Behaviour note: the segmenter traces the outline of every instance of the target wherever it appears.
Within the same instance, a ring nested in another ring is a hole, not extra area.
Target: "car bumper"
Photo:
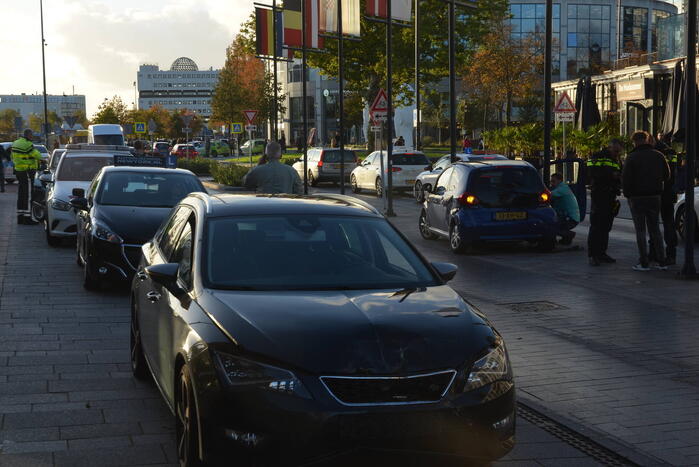
[[[56,237],[75,237],[76,235],[77,228],[75,211],[72,209],[68,211],[62,211],[48,206],[48,215],[47,220],[51,236]]]
[[[493,219],[496,210],[484,209],[463,209],[459,212],[460,232],[465,241],[502,241],[535,240],[554,237],[557,231],[557,217],[552,208],[541,208],[527,211],[527,220],[520,220],[498,221]]]
[[[117,282],[126,281],[130,281],[133,277],[139,265],[141,252],[141,245],[131,244],[115,244],[93,238],[89,253],[88,267],[92,276],[108,281],[113,281]]]

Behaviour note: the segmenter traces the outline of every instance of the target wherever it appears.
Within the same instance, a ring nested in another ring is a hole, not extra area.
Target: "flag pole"
[[[454,0],[449,0],[448,9],[448,13],[449,17],[448,21],[449,57],[449,87],[450,99],[449,103],[450,113],[450,153],[452,162],[456,160],[457,135],[456,114],[456,93],[455,50],[456,46],[455,41],[455,5]]]
[[[301,0],[301,15],[302,37],[302,48],[301,52],[302,56],[302,94],[303,130],[302,134],[303,138],[303,160],[304,174],[303,178],[304,188],[304,194],[308,195],[308,163],[307,154],[308,146],[307,135],[308,131],[307,86],[307,82],[306,77],[307,73],[306,40],[306,0]]]
[[[386,164],[387,176],[387,207],[385,215],[388,217],[395,217],[396,215],[393,209],[392,182],[392,162],[393,144],[392,140],[394,127],[393,122],[392,87],[392,17],[391,0],[386,1],[387,12],[386,39],[387,84],[387,128],[388,132],[387,139],[387,160]]]
[[[277,79],[278,81],[277,54],[278,51],[277,46],[277,11],[276,0],[272,0],[273,30],[273,74],[274,72],[273,81],[274,90],[273,113],[272,126],[273,136],[270,141],[278,141],[278,84]]]
[[[420,129],[421,119],[420,110],[421,106],[420,97],[420,60],[419,49],[420,31],[419,27],[420,7],[420,0],[415,0],[415,27],[414,31],[415,41],[415,94],[416,120],[415,138],[413,142],[413,146],[415,150],[419,150],[421,146],[421,133]]]
[[[342,5],[342,0],[338,0],[337,6],[338,10],[338,56],[339,66],[338,70],[339,106],[339,138],[340,160],[340,193],[345,195],[345,184],[344,129],[344,57]]]

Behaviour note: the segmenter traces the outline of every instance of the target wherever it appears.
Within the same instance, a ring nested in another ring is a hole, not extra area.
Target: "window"
[[[495,168],[478,170],[471,175],[468,191],[478,198],[480,205],[490,208],[511,207],[528,207],[537,205],[539,196],[544,189],[541,179],[535,169],[524,167],[511,167],[507,168]]]
[[[188,289],[192,286],[192,221],[184,223],[185,224],[176,246],[173,251],[169,259],[169,263],[179,263],[178,273],[178,277]]]
[[[433,170],[443,170],[448,167],[451,163],[451,159],[449,155],[440,159],[439,160],[436,165],[435,165]]]
[[[510,5],[510,11],[511,15],[510,24],[512,28],[512,39],[524,39],[528,34],[544,34],[545,30],[545,5],[538,3],[528,3],[524,4]],[[553,30],[554,48],[558,49],[560,41],[560,4],[556,3],[553,6]],[[560,50],[554,50],[553,69],[553,74],[556,75],[560,73]]]
[[[191,213],[189,209],[184,207],[179,207],[175,213],[173,213],[162,229],[158,243],[163,259],[167,261],[170,257],[174,248],[176,240],[178,237],[183,225],[187,220]]]
[[[101,185],[97,200],[98,204],[118,206],[163,207],[170,207],[174,206],[190,193],[197,191],[203,191],[201,184],[195,176],[180,174],[162,174],[123,172],[110,172],[104,176],[104,181]]]
[[[435,192],[437,193],[439,192],[446,193],[449,185],[452,174],[454,170],[454,167],[450,167],[440,175],[436,185]]]
[[[60,166],[56,177],[57,181],[92,181],[94,177],[102,167],[113,164],[113,157],[91,157],[64,157]]]
[[[623,7],[623,37],[622,50],[627,53],[646,53],[648,49],[647,35],[648,31],[648,9],[636,7]]]
[[[567,12],[568,21],[567,48],[567,69],[568,79],[585,74],[595,74],[609,68],[611,24],[610,22],[611,6],[599,4],[590,5],[582,4],[568,5]]]

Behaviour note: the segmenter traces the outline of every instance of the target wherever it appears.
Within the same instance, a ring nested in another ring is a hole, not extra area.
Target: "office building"
[[[0,111],[8,109],[12,109],[18,111],[26,123],[31,114],[35,114],[39,116],[43,119],[44,113],[44,101],[43,94],[21,94],[17,95],[0,95]],[[55,112],[62,119],[67,116],[72,116],[79,112],[85,113],[86,109],[86,100],[84,95],[47,95],[47,107],[49,112]]]

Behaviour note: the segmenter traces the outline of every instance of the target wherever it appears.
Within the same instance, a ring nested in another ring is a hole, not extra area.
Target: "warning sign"
[[[370,108],[370,115],[373,121],[378,122],[382,122],[387,120],[388,110],[388,98],[386,93],[384,89],[380,89],[377,95]]]
[[[573,113],[577,111],[575,107],[567,92],[564,91],[561,95],[558,101],[554,110],[555,113],[565,113],[569,112]]]

